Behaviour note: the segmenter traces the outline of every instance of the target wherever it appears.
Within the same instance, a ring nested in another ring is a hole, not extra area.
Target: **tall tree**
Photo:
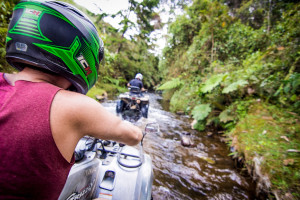
[[[136,39],[136,37],[140,37],[144,40],[149,41],[149,36],[152,31],[154,31],[155,27],[155,23],[153,24],[150,22],[157,21],[158,21],[159,15],[153,10],[159,6],[159,0],[144,0],[141,2],[139,2],[135,0],[129,0],[129,6],[127,9],[123,10],[120,11],[115,14],[111,15],[113,17],[119,17],[122,19],[119,24],[122,27],[117,31],[119,31],[121,35],[121,39],[119,42],[119,46],[117,49],[116,53],[120,52],[123,46],[124,41],[123,39],[130,29],[134,32],[137,32],[137,36],[130,35],[131,39]],[[136,15],[137,22],[136,23],[131,20],[131,15]]]

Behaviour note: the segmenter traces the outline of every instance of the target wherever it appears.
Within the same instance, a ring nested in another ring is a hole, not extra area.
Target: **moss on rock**
[[[287,111],[265,103],[255,102],[249,108],[248,114],[238,122],[234,129],[227,133],[227,134],[231,140],[229,143],[236,151],[235,155],[245,157],[246,165],[250,165],[252,167],[248,167],[249,171],[257,181],[260,190],[271,191],[270,195],[274,195],[278,198],[282,199],[286,199],[285,196],[292,196],[296,199],[300,198],[300,153],[296,151],[300,150],[300,138],[299,134],[300,130],[299,116],[292,112]]]

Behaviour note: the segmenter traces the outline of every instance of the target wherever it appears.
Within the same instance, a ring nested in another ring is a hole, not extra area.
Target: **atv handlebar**
[[[80,140],[76,147],[74,154],[75,154],[75,158],[76,162],[81,160],[83,158],[86,151],[95,151],[97,155],[98,150],[102,152],[101,156],[102,155],[107,155],[108,153],[117,154],[117,160],[120,165],[127,168],[136,168],[142,165],[144,161],[143,145],[143,141],[147,133],[159,133],[159,125],[156,123],[148,123],[145,127],[141,141],[139,147],[139,155],[134,155],[122,152],[123,148],[121,147],[126,146],[120,143],[118,143],[119,148],[111,150],[105,148],[105,146],[111,145],[114,147],[117,143],[113,141],[109,141],[93,138],[95,137],[86,136]],[[134,165],[130,165],[126,164],[121,161],[121,156],[137,158],[138,159],[138,163]],[[101,147],[97,147],[97,143],[101,143]]]
[[[158,133],[159,131],[159,125],[156,123],[148,123],[145,128],[143,132],[143,136],[141,140],[141,142],[139,148],[139,156],[134,155],[130,155],[122,153],[122,149],[118,154],[117,160],[120,165],[127,168],[136,168],[141,166],[144,162],[143,144],[143,141],[146,135],[146,134],[151,133]],[[123,155],[131,157],[139,158],[139,162],[135,165],[128,165],[122,162],[121,161],[121,155]]]
[[[134,86],[130,86],[129,88],[128,86],[128,90],[132,93],[134,93],[138,94],[147,92],[147,89],[142,90],[138,87]]]

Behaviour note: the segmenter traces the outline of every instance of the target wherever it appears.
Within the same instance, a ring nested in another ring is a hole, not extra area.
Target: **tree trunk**
[[[271,10],[272,0],[269,0],[269,4],[268,17],[266,18],[268,18],[267,33],[269,36],[271,25]]]
[[[214,34],[212,29],[212,36],[211,34],[212,39],[212,43],[211,52],[211,64],[213,62],[214,56]]]

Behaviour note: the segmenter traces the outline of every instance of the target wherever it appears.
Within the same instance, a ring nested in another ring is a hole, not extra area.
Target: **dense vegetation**
[[[8,1],[2,1],[0,4],[0,46],[0,70],[1,72],[4,71],[8,72],[12,71],[12,70],[7,63],[5,59],[5,49],[6,37],[7,29],[10,17],[11,17],[13,8],[14,6],[19,0],[12,0]]]
[[[91,12],[90,15],[94,16],[96,26],[98,26],[100,34],[104,41],[106,49],[105,54],[105,62],[100,70],[101,77],[99,82],[104,89],[113,93],[124,91],[124,88],[129,80],[133,78],[137,72],[143,73],[145,87],[150,88],[157,84],[160,77],[157,75],[159,59],[154,54],[149,51],[155,47],[150,43],[149,36],[152,31],[154,31],[154,25],[150,25],[150,21],[157,21],[156,18],[159,17],[156,13],[151,10],[158,6],[159,1],[157,0],[139,2],[132,0],[130,0],[128,10],[122,10],[112,17],[120,16],[123,20],[120,22],[121,28],[117,29],[102,20],[103,17],[108,16],[105,14],[95,16]],[[128,30],[133,28],[138,29],[139,33],[133,36],[129,39],[125,39],[125,35]],[[136,24],[129,20],[129,16],[133,13],[137,14],[137,22]],[[113,90],[113,88],[117,88],[118,90]]]
[[[286,198],[290,195],[300,199],[300,155],[291,149],[300,150],[299,122],[300,104],[300,69],[299,65],[300,15],[300,4],[295,1],[283,1],[279,0],[261,1],[255,0],[245,1],[223,0],[194,0],[192,5],[185,10],[185,14],[177,17],[176,21],[170,25],[168,45],[165,49],[159,64],[159,69],[164,76],[164,83],[158,88],[164,91],[164,97],[170,99],[170,109],[175,112],[179,111],[191,114],[195,121],[194,127],[200,131],[210,127],[225,129],[230,139],[227,143],[236,149],[231,155],[241,159],[245,157],[247,163],[255,167],[261,159],[259,171],[267,180],[262,181],[264,189],[272,189],[276,197]]]
[[[248,170],[267,192],[272,191],[268,198],[296,199],[300,197],[300,158],[299,154],[300,146],[300,117],[300,66],[300,49],[299,45],[300,35],[300,4],[295,0],[270,0],[266,1],[252,0],[194,0],[190,5],[188,1],[172,1],[172,5],[185,7],[184,14],[177,16],[175,21],[169,25],[168,42],[159,58],[152,53],[154,46],[149,36],[152,31],[161,27],[159,15],[153,10],[167,0],[149,0],[139,1],[129,0],[130,7],[117,13],[113,16],[122,16],[121,28],[117,29],[102,20],[109,14],[96,15],[85,10],[94,21],[105,44],[105,60],[100,67],[99,84],[88,94],[92,97],[104,90],[113,94],[124,91],[126,83],[138,72],[143,73],[145,86],[152,89],[161,81],[158,89],[163,91],[164,98],[170,100],[170,109],[174,112],[184,112],[192,116],[194,120],[194,128],[200,131],[210,128],[225,130],[229,145],[234,149],[231,155],[240,160],[244,160]],[[19,0],[8,0],[1,3],[0,14],[0,71],[8,72],[12,70],[5,61],[5,42],[7,27],[13,6]],[[131,36],[129,40],[125,35],[132,28],[138,29],[138,34]],[[129,18],[130,13],[135,13],[137,17],[137,23],[133,23]],[[260,176],[265,179],[256,178]]]
[[[113,17],[120,16],[124,19],[120,22],[121,28],[117,29],[101,20],[109,14],[104,13],[100,15],[96,15],[81,7],[80,9],[87,13],[94,22],[98,29],[99,33],[105,44],[105,59],[102,63],[99,70],[100,71],[98,89],[93,88],[97,93],[101,93],[100,89],[107,91],[109,95],[114,95],[119,92],[126,90],[125,87],[128,81],[134,77],[136,73],[141,72],[144,76],[144,83],[145,87],[150,89],[157,84],[160,77],[157,74],[159,61],[157,56],[149,51],[154,49],[154,45],[150,42],[149,37],[150,33],[155,30],[155,27],[159,26],[159,15],[152,10],[158,6],[159,0],[146,1],[139,3],[133,0],[129,0],[130,5],[128,10],[123,10],[113,15]],[[0,71],[9,72],[13,69],[5,62],[5,44],[7,28],[12,12],[13,6],[20,0],[8,0],[1,3],[0,14],[1,21],[0,26]],[[129,39],[125,38],[125,34],[130,29],[137,29],[139,33],[133,36]],[[137,24],[130,21],[129,16],[134,12],[137,16]],[[72,0],[64,0],[65,2],[74,4]],[[157,22],[152,25],[149,22]]]

